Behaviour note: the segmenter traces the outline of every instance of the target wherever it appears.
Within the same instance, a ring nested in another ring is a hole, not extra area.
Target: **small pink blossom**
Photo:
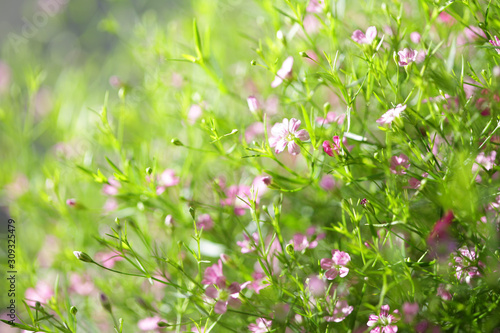
[[[163,320],[160,317],[156,316],[152,317],[148,317],[143,319],[138,322],[138,328],[142,331],[150,331],[159,329],[158,323]]]
[[[327,286],[326,282],[322,279],[315,275],[313,275],[308,278],[306,282],[306,286],[307,288],[314,297],[324,297],[325,295],[326,290]]]
[[[171,169],[167,169],[160,175],[159,180],[160,184],[166,187],[169,187],[177,185],[180,181],[179,177],[176,176],[175,170]]]
[[[338,187],[338,185],[333,176],[329,174],[325,174],[321,179],[319,183],[319,185],[323,190],[327,191],[331,191],[337,187]]]
[[[113,268],[116,262],[121,261],[124,259],[119,254],[115,252],[110,251],[108,252],[100,252],[96,253],[94,257],[95,261],[107,268]]]
[[[248,253],[252,252],[256,250],[256,246],[259,242],[259,237],[258,235],[255,231],[252,235],[252,238],[248,237],[246,233],[243,233],[244,240],[242,241],[237,241],[237,245],[241,247],[241,253]]]
[[[326,270],[325,275],[327,279],[332,280],[339,276],[342,278],[346,276],[349,272],[349,268],[345,267],[351,260],[350,255],[345,252],[338,250],[332,250],[332,259],[326,258],[321,259],[320,265],[322,269]]]
[[[247,98],[247,102],[249,109],[252,113],[256,113],[257,112],[261,109],[260,104],[256,97],[254,96],[250,96]]]
[[[389,124],[390,125],[396,118],[400,117],[401,113],[405,110],[407,106],[406,105],[398,104],[395,108],[391,109],[390,109],[379,118],[376,122],[381,125]]]
[[[466,37],[469,41],[472,41],[476,40],[481,37],[486,39],[487,38],[483,30],[477,27],[473,26],[469,26],[464,29],[464,33]]]
[[[448,301],[452,299],[452,295],[446,288],[444,284],[440,284],[437,290],[437,295],[440,296],[443,300]]]
[[[465,247],[458,249],[459,255],[454,257],[456,273],[456,278],[461,282],[465,282],[470,285],[472,278],[481,276],[479,269],[479,267],[484,267],[484,264],[478,260],[478,257],[475,251]]]
[[[323,149],[326,154],[333,157],[334,155],[334,151],[338,156],[340,153],[341,147],[340,143],[340,139],[339,136],[333,136],[332,140],[333,142],[333,146],[330,142],[330,141],[325,140],[323,143]]]
[[[331,316],[328,316],[324,317],[325,321],[330,322],[340,322],[344,320],[349,314],[351,314],[354,308],[353,307],[348,305],[347,301],[343,300],[340,300],[336,302],[335,307]]]
[[[194,104],[190,106],[187,117],[190,124],[193,125],[201,116],[203,111],[202,110],[201,106],[197,104]]]
[[[264,333],[269,332],[271,331],[272,321],[264,318],[257,318],[255,324],[251,323],[248,327],[248,329],[253,333]]]
[[[403,305],[403,311],[405,322],[408,323],[412,322],[413,320],[419,312],[419,307],[418,303],[413,303],[405,302]]]
[[[420,33],[417,32],[413,32],[410,34],[410,38],[412,42],[416,44],[420,43],[421,37]]]
[[[108,198],[105,203],[103,207],[103,209],[105,212],[109,212],[113,211],[117,209],[119,205],[118,206],[118,201],[114,198]]]
[[[52,287],[47,283],[43,281],[39,281],[34,288],[28,288],[25,293],[25,298],[27,304],[34,307],[36,304],[36,302],[47,303],[54,294]]]
[[[490,44],[495,47],[496,52],[500,54],[500,41],[497,36],[494,36],[494,39],[489,41]]]
[[[88,275],[83,275],[83,276],[79,274],[73,273],[70,278],[70,291],[74,292],[77,294],[87,296],[85,295],[89,295],[95,291],[95,287],[92,281],[92,278]]]
[[[6,92],[9,88],[11,80],[11,70],[9,66],[5,63],[0,60],[0,94]]]
[[[292,71],[294,60],[292,56],[288,56],[290,57],[286,58],[282,65],[282,67],[278,70],[274,80],[271,84],[271,88],[275,88],[282,84],[284,80],[289,79],[292,77]]]
[[[302,234],[298,233],[294,235],[292,241],[291,239],[290,244],[293,244],[295,251],[302,251],[308,248],[311,249],[317,247],[319,240],[325,238],[326,234],[322,233],[316,235],[316,229],[314,226],[307,229],[307,235]]]
[[[333,123],[342,124],[344,121],[346,116],[344,113],[340,114],[336,114],[338,113],[331,111],[327,113],[325,118],[319,117],[315,119],[317,123],[321,125]]]
[[[107,183],[103,185],[103,189],[102,190],[104,194],[111,196],[117,195],[121,186],[120,182],[117,180],[113,178],[109,178]]]
[[[197,228],[199,229],[203,228],[206,232],[207,231],[213,228],[214,224],[214,222],[210,215],[208,214],[203,214],[199,216],[196,223],[197,224]]]
[[[406,66],[413,62],[415,62],[417,58],[418,52],[418,51],[407,48],[404,49],[398,52],[399,58],[399,63],[398,61],[399,66]]]
[[[252,274],[253,281],[250,281],[246,286],[250,289],[254,290],[257,294],[259,294],[261,290],[269,286],[270,286],[270,284],[266,278],[266,274],[257,271]]]
[[[359,44],[371,44],[376,37],[377,35],[377,31],[376,27],[372,26],[370,26],[366,31],[366,35],[360,30],[358,30],[354,31],[351,37],[353,41],[354,41]]]
[[[71,207],[76,207],[77,205],[77,200],[75,198],[71,198],[66,200],[66,204]]]
[[[438,17],[441,22],[451,25],[457,21],[449,14],[448,13],[443,11],[444,12],[439,13]]]
[[[252,196],[250,187],[245,185],[233,185],[228,188],[225,191],[226,198],[221,200],[221,206],[234,206],[234,212],[237,216],[241,216],[245,214],[245,210],[250,209],[250,207],[242,200],[248,201]],[[256,197],[257,201],[260,198]]]
[[[374,333],[394,333],[398,331],[398,327],[394,324],[399,321],[399,314],[398,310],[393,311],[393,313],[389,314],[390,309],[389,305],[383,305],[379,315],[370,315],[367,324],[368,327],[375,327],[369,332]]]
[[[205,294],[216,301],[214,308],[214,312],[218,314],[223,314],[227,312],[228,305],[233,307],[237,307],[242,304],[239,298],[239,294],[241,290],[240,286],[237,282],[233,282],[228,288],[226,285],[218,285],[217,288],[213,285],[208,286],[205,291]]]
[[[226,279],[224,275],[223,276],[222,265],[222,261],[219,259],[217,264],[213,264],[212,266],[206,268],[205,272],[204,273],[204,278],[202,281],[203,284],[213,284],[221,288],[225,287],[226,283]]]
[[[405,154],[401,154],[398,156],[392,156],[391,161],[390,169],[393,174],[401,175],[406,174],[406,170],[410,167],[409,159]]]
[[[300,146],[294,141],[297,139],[304,141],[309,139],[309,133],[305,130],[299,130],[300,124],[301,126],[301,121],[294,118],[289,120],[286,118],[280,123],[276,123],[271,130],[272,135],[269,139],[270,146],[275,148],[275,153],[278,154],[284,151],[287,146],[288,148],[288,152],[293,155],[296,155],[300,153]]]
[[[260,135],[262,135],[265,133],[264,124],[261,122],[255,122],[250,125],[249,125],[245,131],[245,140],[246,142],[250,142]]]

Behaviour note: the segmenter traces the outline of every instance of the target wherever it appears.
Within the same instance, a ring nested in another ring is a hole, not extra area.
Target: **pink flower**
[[[264,126],[265,125],[261,122],[255,122],[248,126],[248,127],[245,132],[245,140],[246,142],[250,142],[256,138],[256,137],[265,133]]]
[[[483,152],[479,153],[476,158],[475,163],[472,168],[473,172],[477,171],[479,165],[483,166],[486,170],[491,170],[496,164],[495,165],[496,156],[497,152],[493,150],[489,155],[487,155]]]
[[[456,21],[451,15],[446,12],[442,11],[444,12],[439,13],[438,17],[441,22],[451,25]]]
[[[163,320],[160,317],[156,316],[152,317],[145,318],[143,319],[138,322],[138,328],[142,331],[149,331],[159,329],[158,323]]]
[[[331,316],[328,316],[324,317],[325,321],[330,322],[340,322],[344,320],[353,310],[353,306],[349,306],[346,300],[340,300],[338,302],[337,300],[335,307]]]
[[[405,302],[403,305],[403,311],[405,318],[405,322],[408,323],[412,322],[415,317],[419,312],[419,307],[418,303],[413,303]]]
[[[307,288],[314,297],[321,297],[325,295],[327,285],[325,281],[317,276],[313,275],[308,278],[306,282],[306,286]]]
[[[108,183],[103,185],[103,189],[102,190],[104,194],[112,196],[118,194],[121,184],[117,180],[113,178],[109,178],[108,181]]]
[[[225,191],[226,198],[221,200],[221,206],[234,206],[234,213],[239,216],[245,215],[245,210],[251,208],[243,200],[248,202],[249,198],[252,198],[251,191],[251,187],[244,185],[233,185],[228,188]],[[259,200],[258,196],[256,199]]]
[[[216,287],[212,285],[206,288],[205,292],[208,297],[213,298],[216,302],[214,308],[214,312],[218,314],[222,314],[226,313],[228,304],[233,307],[238,307],[241,303],[238,297],[241,290],[240,286],[237,282],[233,282],[228,288],[226,285]]]
[[[342,124],[344,121],[346,116],[344,113],[340,114],[338,114],[332,111],[331,111],[326,114],[326,118],[318,117],[315,119],[317,123],[322,125],[327,124],[333,123]]]
[[[457,279],[461,282],[465,281],[467,284],[471,284],[471,279],[482,275],[479,271],[479,267],[484,267],[484,264],[480,261],[476,260],[478,259],[476,252],[467,248],[468,247],[463,247],[459,249],[460,255],[454,257],[455,264],[456,274]]]
[[[417,32],[413,32],[410,34],[410,38],[412,42],[416,44],[420,43],[421,37],[420,33]]]
[[[366,31],[366,35],[360,30],[358,30],[354,31],[351,37],[356,43],[361,44],[371,44],[376,37],[377,35],[377,31],[376,27],[372,26],[370,26]]]
[[[253,289],[258,295],[260,292],[260,290],[265,288],[270,285],[266,279],[266,275],[264,273],[256,271],[252,275],[253,280],[246,284],[247,288],[249,289]]]
[[[192,104],[194,105],[191,105],[187,115],[189,123],[192,125],[193,124],[200,118],[202,114],[202,110],[201,106],[197,104]]]
[[[264,318],[257,318],[256,320],[256,324],[249,324],[248,329],[253,333],[262,333],[271,332],[272,320],[268,320]]]
[[[43,281],[39,281],[35,288],[28,288],[25,293],[26,303],[31,306],[35,306],[37,302],[43,303],[47,303],[54,294],[52,287],[47,283]]]
[[[389,314],[389,309],[390,309],[389,305],[384,305],[381,307],[381,311],[379,315],[370,315],[367,324],[370,327],[375,327],[369,332],[374,333],[393,333],[398,331],[398,326],[393,324],[399,321],[399,315],[398,310],[393,311],[393,314]]]
[[[70,278],[70,290],[80,295],[90,295],[95,289],[95,287],[90,276],[88,275],[81,276],[81,275],[74,273],[73,273]]]
[[[203,214],[199,216],[197,220],[197,228],[201,229],[202,228],[206,231],[212,229],[214,225],[214,221],[213,220],[209,214]]]
[[[338,185],[335,180],[333,176],[329,174],[327,174],[323,176],[319,183],[319,185],[322,189],[326,191],[330,191],[338,187]]]
[[[103,210],[106,212],[110,212],[116,210],[118,207],[118,201],[114,198],[111,198],[107,199],[103,207]]]
[[[255,231],[252,235],[252,239],[249,238],[246,233],[243,233],[244,241],[237,241],[237,245],[241,247],[241,253],[249,253],[255,251],[257,245],[259,241],[259,237],[257,233]]]
[[[410,167],[409,159],[405,154],[401,154],[398,156],[392,156],[391,161],[391,167],[390,165],[391,172],[395,174],[400,175],[406,174],[406,170]]]
[[[483,30],[477,27],[473,26],[469,26],[464,29],[464,32],[466,37],[469,41],[473,41],[479,38],[480,37],[487,38]]]
[[[332,141],[333,139],[333,147],[330,142],[326,140],[323,143],[323,149],[326,154],[330,156],[334,156],[334,151],[336,154],[340,154],[340,150],[341,148],[340,144],[340,140],[339,136],[333,136]]]
[[[66,200],[66,204],[71,207],[76,207],[77,205],[77,200],[75,198],[71,198]]]
[[[494,40],[490,40],[489,42],[492,46],[496,47],[495,49],[500,55],[500,41],[497,36],[494,36]]]
[[[11,77],[11,70],[9,66],[5,63],[1,61],[0,62],[0,94],[6,92],[8,89],[10,85]]]
[[[331,280],[335,279],[338,275],[342,278],[348,275],[349,269],[345,266],[349,263],[351,259],[349,255],[345,252],[337,250],[332,250],[332,259],[327,258],[321,259],[320,265],[322,269],[326,270],[325,275],[327,279]]]
[[[410,64],[411,62],[415,62],[417,58],[418,52],[414,50],[406,48],[401,51],[398,52],[399,58],[399,66],[406,66]]]
[[[275,88],[282,84],[282,82],[286,79],[290,79],[292,76],[292,72],[293,64],[294,60],[292,56],[288,56],[290,57],[286,58],[282,65],[282,67],[278,70],[274,80],[271,84],[271,88]]]
[[[381,125],[388,124],[390,125],[395,119],[395,118],[399,117],[401,113],[405,110],[407,106],[406,105],[398,104],[395,108],[391,109],[390,109],[379,118],[376,122]]]
[[[298,130],[301,124],[301,121],[294,118],[290,119],[284,118],[282,123],[276,123],[271,130],[272,135],[269,139],[270,146],[275,148],[275,153],[278,154],[284,151],[285,148],[288,147],[288,152],[293,155],[296,155],[300,153],[300,146],[294,141],[297,139],[304,141],[309,139],[309,133],[305,130]]]
[[[298,233],[294,235],[292,241],[291,239],[290,244],[293,244],[295,251],[302,251],[308,248],[311,249],[317,247],[319,240],[323,239],[327,234],[323,233],[316,235],[316,227],[310,227],[307,231],[307,235],[302,234]],[[310,239],[307,239],[309,235]]]
[[[222,265],[222,261],[219,259],[217,264],[215,264],[207,268],[206,269],[204,273],[204,278],[202,281],[203,284],[212,284],[216,285],[220,288],[221,288],[225,287],[226,283],[226,279],[224,275],[223,276]]]
[[[454,218],[454,213],[450,210],[439,220],[435,224],[427,240],[430,250],[431,256],[436,257],[438,256],[443,257],[447,257],[450,253],[456,249],[456,243],[450,234],[449,230]]]
[[[257,98],[253,96],[249,96],[247,99],[248,106],[250,111],[253,113],[255,113],[261,109],[260,104],[257,99]]]
[[[100,252],[96,253],[94,257],[95,261],[100,263],[102,265],[107,268],[113,268],[116,262],[124,260],[123,259],[120,255],[120,254],[110,251],[108,252]]]
[[[177,185],[180,181],[179,177],[177,177],[174,170],[172,169],[166,169],[160,176],[159,183],[166,187],[169,187]]]
[[[437,290],[437,295],[441,297],[442,299],[447,301],[452,299],[452,294],[448,291],[447,290],[444,284],[440,284]]]

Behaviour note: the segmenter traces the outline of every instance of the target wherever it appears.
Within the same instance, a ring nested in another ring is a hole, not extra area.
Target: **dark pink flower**
[[[457,21],[451,15],[446,12],[442,11],[444,12],[439,13],[438,17],[441,22],[451,25]]]
[[[376,37],[377,35],[377,31],[376,27],[372,26],[370,26],[366,31],[366,35],[360,30],[358,30],[354,31],[351,37],[356,43],[361,44],[371,44]]]
[[[398,52],[399,58],[399,66],[406,66],[413,62],[415,62],[417,58],[418,52],[418,51],[407,48],[404,49]]]
[[[390,309],[389,305],[383,305],[379,315],[370,315],[367,324],[368,327],[375,327],[369,332],[374,333],[394,333],[398,331],[398,326],[393,324],[399,321],[399,314],[398,310],[393,311],[393,314],[389,314]]]
[[[208,214],[203,214],[199,216],[196,223],[197,224],[197,228],[201,229],[202,228],[206,231],[207,231],[213,228],[214,224],[214,222],[210,215]]]
[[[282,65],[282,67],[278,70],[274,80],[271,84],[271,87],[275,88],[282,84],[285,79],[290,79],[292,76],[292,71],[294,60],[292,56],[288,56],[290,57],[286,58]]]
[[[243,233],[244,240],[242,241],[237,241],[237,245],[241,247],[241,253],[249,253],[255,251],[256,247],[259,242],[259,237],[258,235],[255,231],[252,235],[252,239],[245,234],[247,233]]]
[[[431,256],[436,257],[446,257],[452,252],[456,249],[456,241],[452,237],[449,230],[454,218],[454,215],[452,211],[448,211],[441,219],[437,221],[428,237],[427,241],[430,251]]]
[[[342,278],[348,275],[349,269],[350,268],[344,267],[349,263],[351,259],[349,255],[345,252],[337,250],[332,250],[332,259],[326,258],[321,259],[320,265],[322,269],[326,270],[325,275],[327,279],[332,280],[339,276]]]
[[[323,143],[323,149],[326,154],[333,157],[334,155],[334,151],[336,154],[340,154],[340,150],[341,148],[340,144],[340,140],[339,136],[333,136],[332,141],[333,139],[333,146],[330,142],[330,141],[325,140]]]
[[[496,52],[500,54],[500,41],[497,36],[494,36],[494,39],[489,41],[490,44],[495,47]]]
[[[458,249],[459,255],[454,257],[455,264],[456,274],[457,279],[461,282],[471,283],[471,279],[475,277],[481,276],[481,273],[479,271],[479,267],[484,267],[484,264],[478,260],[478,257],[475,251],[465,247]]]
[[[349,306],[346,300],[338,300],[335,305],[335,307],[331,316],[328,316],[324,317],[325,321],[330,322],[340,322],[344,320],[353,310],[353,306]]]
[[[248,329],[253,333],[262,333],[271,332],[272,320],[270,320],[263,318],[257,318],[255,324],[249,324]]]
[[[294,118],[289,120],[285,118],[282,123],[276,123],[271,130],[272,135],[269,139],[270,146],[275,148],[275,153],[278,154],[284,151],[287,146],[288,148],[288,152],[293,155],[296,155],[300,153],[300,146],[294,141],[297,139],[304,141],[309,139],[309,133],[305,130],[299,130],[300,124],[301,126],[301,121]]]
[[[381,125],[388,124],[390,125],[395,119],[395,118],[399,117],[401,113],[405,110],[407,106],[406,105],[398,104],[395,108],[391,109],[390,109],[379,118],[376,122]]]
[[[226,286],[226,279],[224,275],[223,276],[222,265],[222,261],[219,259],[217,264],[215,264],[207,268],[206,269],[204,273],[204,278],[202,281],[203,284],[213,284],[219,287],[220,288],[222,288]]]
[[[406,174],[406,170],[410,167],[409,159],[405,154],[401,154],[398,156],[393,156],[392,155],[390,168],[392,173],[399,175],[401,175]]]
[[[77,200],[75,198],[71,198],[66,200],[66,204],[71,207],[76,207],[77,205]]]

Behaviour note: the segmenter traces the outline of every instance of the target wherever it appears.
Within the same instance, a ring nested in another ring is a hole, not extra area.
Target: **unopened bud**
[[[112,312],[111,304],[108,297],[103,293],[101,293],[100,296],[100,301],[102,306],[106,311],[111,312]]]
[[[270,186],[272,182],[272,178],[268,176],[262,178],[262,181],[266,186]]]
[[[87,254],[85,252],[79,251],[74,251],[73,253],[78,260],[85,262],[93,263],[94,262],[92,258]]]
[[[78,311],[76,307],[75,306],[71,306],[70,311],[70,313],[74,316],[76,315]]]
[[[250,110],[252,113],[256,113],[260,108],[259,102],[258,102],[257,98],[253,96],[249,96],[247,99],[248,106]]]
[[[258,65],[257,64],[256,60],[252,60],[251,63],[252,66]]]
[[[177,138],[173,138],[171,141],[171,143],[177,146],[183,146],[183,143]]]

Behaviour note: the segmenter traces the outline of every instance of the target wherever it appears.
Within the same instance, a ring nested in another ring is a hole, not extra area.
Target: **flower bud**
[[[92,258],[87,254],[85,252],[79,251],[74,251],[73,253],[78,260],[85,262],[93,263],[94,262]]]
[[[260,108],[259,102],[258,102],[257,98],[253,96],[249,96],[247,99],[248,106],[250,110],[252,113],[256,113]]]
[[[100,301],[102,306],[106,311],[111,312],[112,312],[111,304],[108,297],[103,293],[101,293],[100,296]]]

